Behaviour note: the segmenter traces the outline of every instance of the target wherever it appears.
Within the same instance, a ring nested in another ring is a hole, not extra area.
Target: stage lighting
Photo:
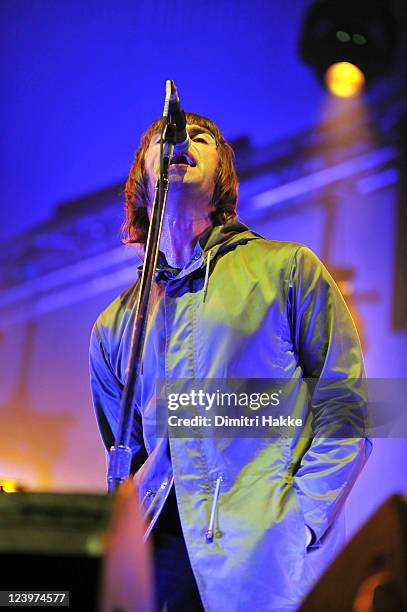
[[[366,86],[392,68],[396,46],[396,27],[394,17],[388,2],[379,0],[320,0],[312,5],[305,16],[300,38],[300,51],[301,59],[315,70],[320,80],[336,95],[347,97],[356,96]]]
[[[354,64],[347,62],[337,62],[329,66],[326,71],[324,80],[327,87],[330,92],[337,96],[347,98],[356,96],[362,91],[365,85],[365,77],[363,72]]]
[[[3,493],[14,493],[18,491],[18,486],[15,482],[11,480],[1,479],[0,482],[0,491]]]

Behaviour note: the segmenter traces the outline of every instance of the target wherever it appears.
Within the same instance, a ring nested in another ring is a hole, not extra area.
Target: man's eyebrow
[[[187,128],[189,136],[194,136],[201,133],[209,135],[216,143],[216,139],[214,135],[209,129],[193,124],[187,124]],[[150,142],[157,138],[159,139],[161,135],[161,131],[156,131],[151,137],[151,138]]]
[[[211,131],[204,127],[203,127],[196,125],[188,125],[187,123],[188,133],[194,135],[195,135],[199,133],[203,133],[207,134],[213,138],[215,141],[215,137]]]

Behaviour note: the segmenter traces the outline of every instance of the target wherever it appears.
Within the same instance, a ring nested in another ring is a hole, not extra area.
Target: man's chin
[[[186,174],[176,173],[169,173],[169,179],[170,185],[173,185],[175,187],[193,188],[195,189],[199,188],[199,183],[195,180]]]
[[[191,176],[188,172],[188,168],[174,168],[170,166],[168,175],[169,177],[170,182],[186,182],[191,180]]]

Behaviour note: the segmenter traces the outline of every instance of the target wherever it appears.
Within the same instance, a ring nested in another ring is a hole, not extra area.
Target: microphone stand
[[[126,377],[121,399],[119,423],[114,445],[109,451],[108,484],[109,495],[115,493],[123,482],[129,477],[131,469],[132,452],[130,446],[130,441],[134,416],[134,402],[142,365],[146,326],[152,289],[157,261],[164,212],[169,183],[168,176],[168,168],[176,141],[176,125],[168,122],[168,105],[167,100],[164,110],[160,149],[160,174],[155,187],[155,195],[152,210],[138,295],[129,358],[126,371]]]

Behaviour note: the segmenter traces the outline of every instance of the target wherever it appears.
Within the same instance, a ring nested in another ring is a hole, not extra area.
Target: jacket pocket
[[[304,547],[304,552],[307,556],[314,551],[321,549],[321,542],[316,539],[316,535],[312,529],[307,523],[304,516],[302,509],[300,500],[300,496],[294,484],[291,485],[299,519],[302,526],[302,535]],[[311,542],[308,542],[308,533],[307,529],[311,535],[312,533],[312,538]]]
[[[298,537],[298,541],[300,545],[302,553],[305,557],[308,551],[307,547],[306,530],[306,524],[304,516],[299,498],[298,492],[292,482],[289,486],[295,515],[295,523],[294,528],[296,529]]]

